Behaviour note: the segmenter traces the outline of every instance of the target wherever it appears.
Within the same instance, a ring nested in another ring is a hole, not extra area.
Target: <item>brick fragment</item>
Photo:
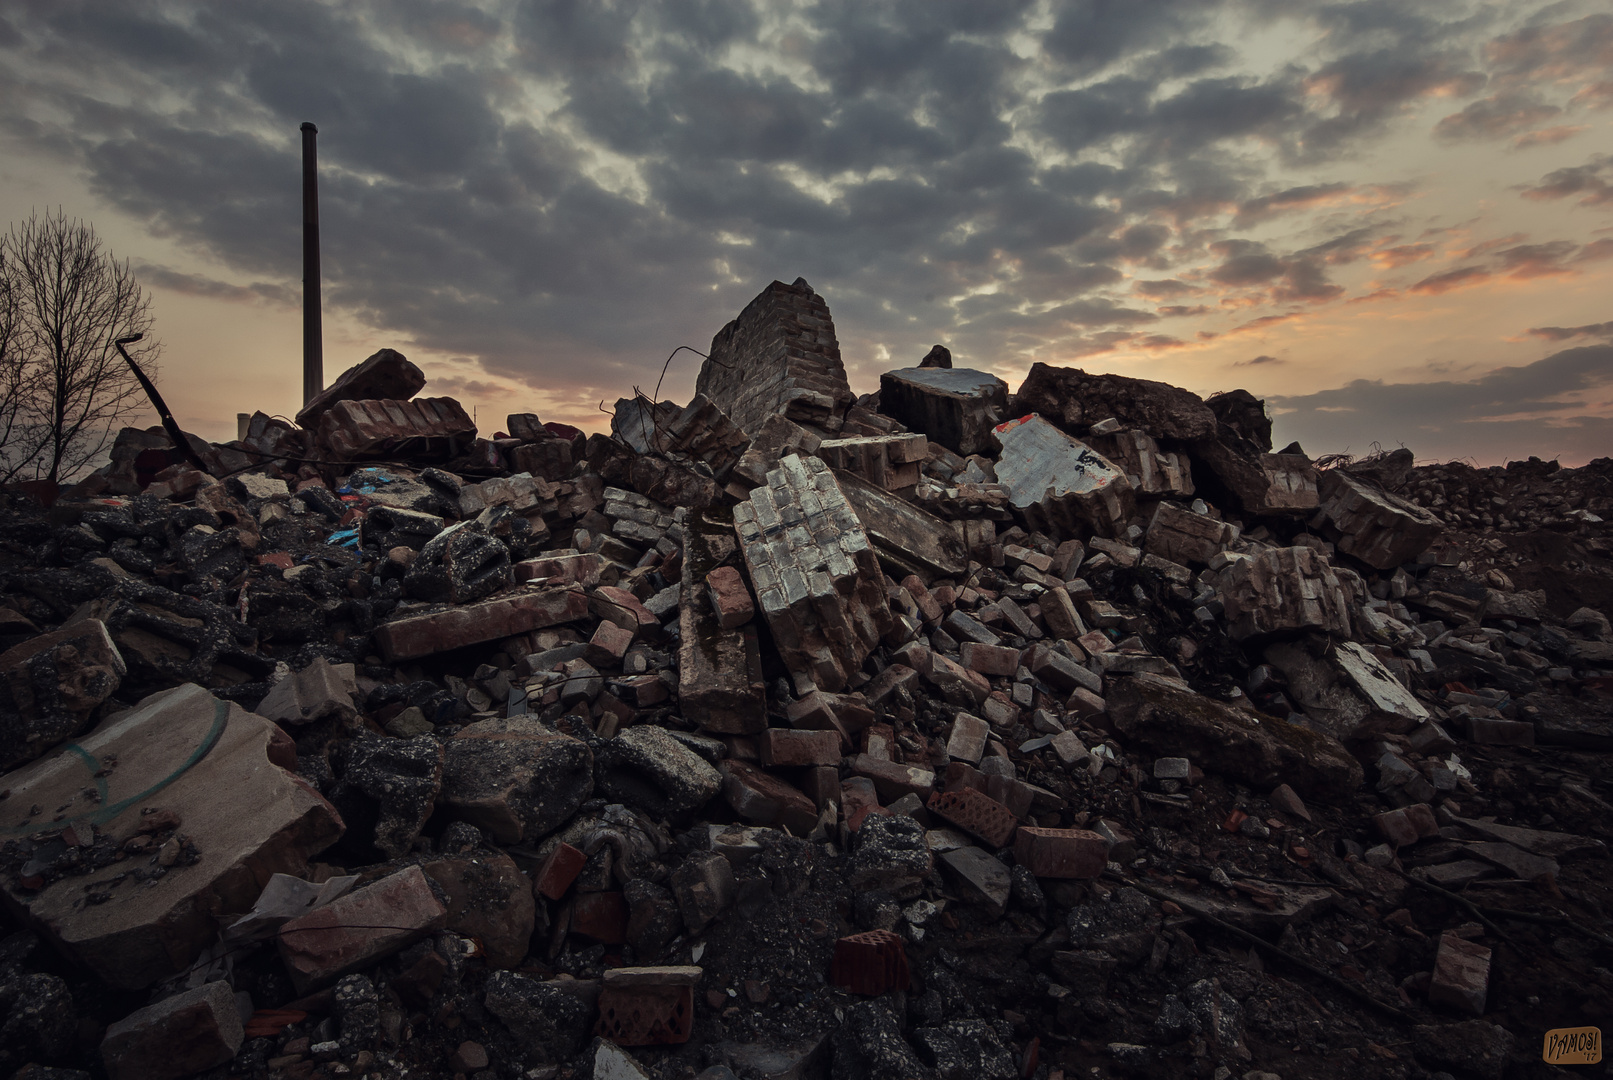
[[[708,573],[705,578],[708,597],[721,627],[727,631],[749,622],[755,615],[754,602],[739,570],[731,566],[719,566]]]
[[[621,1046],[665,1045],[686,1043],[691,1035],[694,1012],[694,988],[703,970],[698,966],[679,967],[613,968],[605,972],[598,1003],[597,1036]]]
[[[621,891],[578,893],[573,902],[570,930],[607,945],[618,945],[625,942],[630,911],[624,895]]]
[[[579,588],[550,588],[514,593],[426,614],[405,616],[381,625],[375,631],[375,641],[388,662],[412,659],[565,623],[582,617],[588,610],[588,596]]]
[[[325,906],[285,923],[278,932],[278,950],[296,988],[304,993],[372,963],[413,943],[446,923],[447,909],[437,900],[424,873],[417,867],[409,867],[350,893]]]
[[[133,1013],[107,1028],[99,1049],[110,1080],[175,1080],[211,1069],[233,1059],[245,1035],[235,996],[228,981],[216,981],[169,997]],[[17,1076],[35,1075],[35,1067],[23,1067]],[[14,1008],[21,1009],[32,1003],[19,1000]],[[38,1075],[57,1072],[40,1069]]]
[[[634,641],[633,632],[604,619],[595,630],[583,652],[582,659],[596,668],[603,668],[619,666]]]
[[[1012,677],[1018,669],[1020,658],[1019,649],[1001,646],[985,645],[966,640],[960,647],[960,658],[964,667],[988,676]]]
[[[866,777],[854,776],[841,782],[841,797],[842,817],[847,829],[856,833],[869,813],[884,814],[888,813],[879,803],[873,781]]]
[[[868,754],[859,754],[847,759],[847,763],[854,773],[871,780],[881,795],[888,800],[893,800],[911,792],[922,798],[926,797],[934,786],[935,774],[931,770],[915,766],[903,765],[876,758]]]
[[[838,732],[831,730],[794,730],[771,728],[757,736],[758,758],[763,767],[777,768],[838,765],[842,756],[842,737]]]
[[[948,734],[947,753],[951,758],[977,764],[983,755],[990,732],[989,726],[984,720],[960,711],[955,717]]]
[[[801,792],[781,779],[743,761],[729,759],[723,762],[723,793],[737,814],[755,824],[781,826],[798,836],[808,834],[817,824],[817,810],[812,801]]]
[[[1427,803],[1418,803],[1375,815],[1374,822],[1381,834],[1392,844],[1398,847],[1410,846],[1423,839],[1439,835],[1439,827],[1432,810]]]
[[[1442,1004],[1475,1016],[1483,1016],[1485,1008],[1491,959],[1490,949],[1460,937],[1453,931],[1447,930],[1441,935],[1428,995],[1430,1003]]]
[[[1018,824],[1015,813],[1006,806],[982,792],[968,787],[955,791],[932,793],[926,805],[931,812],[961,827],[994,848],[1006,847],[1013,836]]]
[[[574,882],[586,863],[587,857],[580,849],[561,841],[546,859],[534,877],[533,886],[535,894],[554,900],[561,899]]]
[[[840,938],[836,943],[830,974],[830,982],[858,994],[876,996],[892,990],[907,990],[911,983],[904,939],[888,930],[873,930]]]
[[[1109,860],[1109,848],[1103,837],[1095,832],[1083,829],[1059,829],[1021,826],[1015,835],[1014,850],[1016,864],[1027,867],[1036,877],[1068,879],[1095,879],[1101,875]]]

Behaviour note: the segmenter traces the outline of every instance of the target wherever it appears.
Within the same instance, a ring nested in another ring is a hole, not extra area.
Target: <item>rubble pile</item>
[[[256,413],[238,443],[191,442],[205,473],[153,431],[124,430],[106,466],[44,507],[8,494],[0,536],[0,894],[9,924],[0,945],[0,1074],[36,1077],[810,1078],[1480,1076],[1524,1069],[1544,1029],[1598,1022],[1613,1001],[1606,864],[1613,720],[1608,466],[1413,467],[1408,453],[1314,462],[1296,445],[1274,453],[1263,403],[1242,390],[1204,400],[1164,383],[1036,365],[1018,392],[936,350],[860,399],[849,390],[828,306],[800,280],[772,284],[715,338],[689,404],[622,398],[606,436],[516,413],[490,438],[392,349],[349,370],[290,422]]]

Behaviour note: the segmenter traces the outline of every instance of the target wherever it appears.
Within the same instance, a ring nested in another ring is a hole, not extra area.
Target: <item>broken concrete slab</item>
[[[1003,449],[996,468],[998,481],[1009,493],[1011,505],[1025,514],[1035,527],[1063,535],[1090,530],[1106,538],[1120,535],[1134,508],[1130,483],[1117,467],[1088,446],[1066,434],[1034,412],[998,426],[993,431]]]
[[[965,368],[920,367],[883,372],[880,381],[879,411],[964,457],[992,450],[991,429],[1007,416],[1008,384],[988,373]]]
[[[882,571],[868,537],[829,468],[817,459],[790,455],[768,477],[768,483],[734,508],[735,528],[750,576],[776,645],[800,685],[802,678],[832,692],[845,688],[850,676],[881,640],[891,620]]]
[[[128,669],[104,622],[91,618],[72,622],[53,632],[38,635],[0,654],[0,769],[8,769],[35,758],[53,746],[84,731],[97,707],[117,690]]]
[[[192,683],[151,695],[133,709],[109,718],[83,738],[0,779],[15,806],[39,805],[59,808],[49,823],[33,820],[0,826],[0,845],[18,864],[4,879],[4,899],[11,911],[115,987],[137,989],[185,969],[215,936],[219,919],[249,911],[262,885],[275,873],[302,874],[309,857],[335,842],[344,828],[335,810],[302,779],[274,762],[291,748],[274,723],[215,697]],[[113,858],[126,843],[161,822],[179,857],[160,867],[157,854],[120,863]],[[84,850],[105,852],[105,863],[85,874]],[[64,877],[55,867],[72,846],[73,875]],[[86,905],[88,895],[105,898]]]
[[[1414,559],[1432,546],[1444,532],[1445,524],[1428,510],[1337,469],[1324,471],[1321,481],[1322,502],[1317,517],[1336,538],[1338,550],[1380,570],[1390,570]]]
[[[716,794],[723,779],[715,768],[660,727],[640,725],[629,728],[604,744],[598,753],[596,773],[598,787],[608,798],[641,808],[657,817],[676,816],[701,807]]]
[[[503,719],[488,719],[468,725],[445,743],[440,803],[449,816],[476,825],[501,844],[535,843],[565,823],[594,792],[593,756],[586,743],[558,732],[529,715]]]
[[[1106,698],[1110,717],[1120,735],[1135,739],[1159,753],[1186,756],[1207,771],[1220,772],[1265,790],[1285,781],[1309,798],[1333,802],[1348,797],[1363,783],[1363,768],[1336,739],[1274,718],[1253,715],[1197,694],[1161,676],[1141,674],[1113,681]]]
[[[589,597],[581,588],[528,588],[478,602],[420,614],[409,614],[380,625],[375,632],[376,644],[388,661],[405,660],[499,639],[576,620],[588,613]]]
[[[939,860],[944,867],[951,872],[955,884],[965,901],[977,905],[994,917],[1000,917],[1005,911],[1012,887],[1012,874],[1008,867],[988,852],[978,847],[969,846],[941,853]]]
[[[404,355],[389,348],[382,348],[360,363],[344,371],[337,379],[307,402],[296,415],[296,423],[302,428],[313,428],[321,416],[340,401],[404,401],[414,397],[426,384],[426,377],[419,367],[408,361]]]

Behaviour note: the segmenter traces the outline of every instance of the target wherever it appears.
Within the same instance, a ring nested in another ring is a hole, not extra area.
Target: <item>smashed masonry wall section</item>
[[[829,468],[820,459],[789,455],[767,475],[767,483],[734,509],[735,527],[763,615],[790,670],[809,674],[817,688],[840,691],[878,643],[891,620],[881,567],[866,534]]]
[[[843,413],[855,400],[848,383],[828,305],[800,277],[790,286],[774,280],[716,335],[697,379],[697,392],[706,396],[743,430],[755,433],[769,416],[779,412],[793,421],[811,423],[830,433],[840,430]]]

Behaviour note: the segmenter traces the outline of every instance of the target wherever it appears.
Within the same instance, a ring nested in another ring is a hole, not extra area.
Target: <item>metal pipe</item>
[[[323,388],[322,327],[320,279],[319,226],[316,154],[317,128],[312,122],[305,122],[301,124],[303,157],[302,188],[303,249],[303,403],[307,405]]]
[[[114,340],[115,346],[134,374],[157,412],[164,428],[177,451],[193,466],[203,473],[209,473],[208,467],[181,430],[155,386],[126,350],[125,346],[142,340],[143,335],[138,333]]]

